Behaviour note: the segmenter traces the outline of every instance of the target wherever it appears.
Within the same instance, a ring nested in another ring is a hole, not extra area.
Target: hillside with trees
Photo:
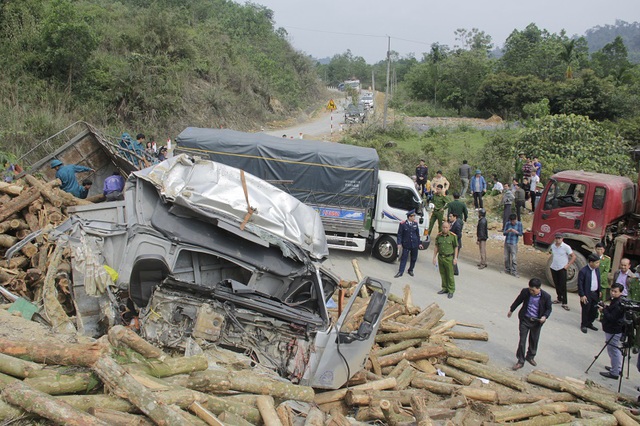
[[[85,120],[114,134],[143,132],[161,139],[180,132],[186,125],[251,129],[269,120],[284,118],[308,106],[318,98],[321,88],[313,62],[290,46],[285,30],[274,27],[273,12],[265,7],[250,3],[243,5],[227,0],[73,0],[26,0],[0,3],[0,107],[0,150],[16,151],[41,140],[78,120]]]

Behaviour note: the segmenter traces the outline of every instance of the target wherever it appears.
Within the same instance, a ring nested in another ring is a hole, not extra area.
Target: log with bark
[[[87,344],[78,344],[62,343],[58,340],[50,339],[28,340],[14,340],[6,337],[0,336],[0,352],[14,357],[18,357],[32,361],[52,365],[65,365],[70,366],[75,365],[79,366],[90,367],[102,356],[110,351],[110,347],[101,341]]]

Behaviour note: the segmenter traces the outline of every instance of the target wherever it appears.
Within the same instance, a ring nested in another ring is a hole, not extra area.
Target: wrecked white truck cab
[[[76,253],[91,247],[104,256],[104,263],[117,270],[116,291],[96,297],[86,295],[82,280],[82,262],[74,262],[74,296],[84,323],[117,322],[117,305],[126,310],[121,293],[127,293],[139,312],[141,335],[149,341],[165,347],[184,349],[190,338],[204,346],[214,344],[241,351],[296,383],[327,389],[340,387],[364,365],[375,338],[390,287],[388,282],[365,277],[338,318],[325,307],[339,285],[339,279],[319,264],[328,253],[323,227],[317,212],[277,188],[238,169],[209,161],[181,155],[131,175],[125,188],[125,200],[70,208],[73,213],[70,241]],[[367,286],[370,297],[363,317],[355,321],[349,314],[361,286]]]

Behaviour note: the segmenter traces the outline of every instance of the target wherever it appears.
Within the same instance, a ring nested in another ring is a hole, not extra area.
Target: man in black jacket
[[[477,243],[479,247],[480,255],[480,261],[477,265],[479,269],[483,269],[487,267],[486,250],[486,245],[488,238],[488,228],[486,216],[486,212],[483,208],[478,211],[479,217],[477,228]]]
[[[521,303],[522,307],[518,313],[519,323],[519,342],[516,354],[517,358],[517,362],[511,369],[517,370],[523,367],[525,360],[534,366],[538,365],[534,359],[536,354],[541,328],[551,313],[552,307],[551,296],[546,292],[541,289],[541,281],[537,278],[532,278],[529,282],[528,288],[524,288],[512,304],[507,315],[510,318],[512,314]],[[528,350],[525,355],[527,336],[529,343]]]
[[[587,334],[587,328],[597,332],[599,329],[592,324],[597,317],[598,312],[597,305],[601,297],[600,272],[599,268],[600,258],[595,252],[588,256],[588,264],[579,271],[578,278],[578,292],[580,299],[582,311],[581,316],[581,331]]]
[[[623,284],[613,283],[610,290],[611,298],[611,303],[607,306],[599,305],[599,310],[603,313],[602,324],[605,335],[605,341],[607,345],[607,351],[610,358],[611,366],[606,368],[608,371],[599,373],[604,377],[614,379],[618,379],[621,372],[623,357],[620,345],[623,329],[624,310],[621,304],[623,288]]]

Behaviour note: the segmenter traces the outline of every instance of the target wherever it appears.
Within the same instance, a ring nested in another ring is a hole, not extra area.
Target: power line
[[[341,32],[322,30],[306,28],[291,26],[283,26],[283,28],[288,29],[293,29],[312,32],[340,35],[345,35],[365,37],[378,38],[385,38],[390,37],[391,39],[401,41],[413,43],[430,46],[433,43],[430,43],[391,36],[370,34],[355,33]]]

